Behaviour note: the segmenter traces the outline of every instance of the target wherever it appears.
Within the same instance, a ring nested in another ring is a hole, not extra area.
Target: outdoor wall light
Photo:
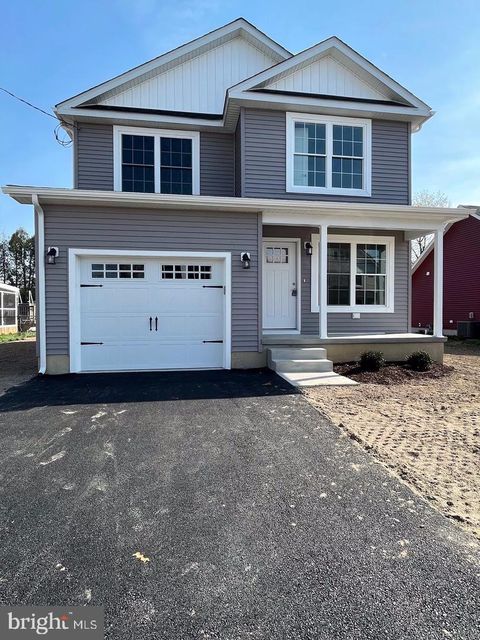
[[[243,269],[248,269],[250,268],[251,260],[251,256],[249,252],[241,252],[240,258],[241,260]]]
[[[56,258],[58,257],[59,253],[58,247],[48,247],[47,254],[47,263],[50,264],[55,264],[56,262]]]
[[[305,254],[308,256],[311,256],[313,252],[313,248],[311,243],[309,242],[305,242],[304,245],[305,250]]]

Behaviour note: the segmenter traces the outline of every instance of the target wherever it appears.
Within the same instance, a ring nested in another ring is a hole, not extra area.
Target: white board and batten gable
[[[192,115],[197,123],[202,124],[200,116],[205,115],[205,125],[212,116],[217,116],[220,120],[224,111],[227,88],[289,58],[293,55],[245,20],[240,18],[220,28],[77,96],[56,105],[56,111],[67,123],[70,119],[111,118],[127,120],[135,119],[156,121],[168,124],[171,113],[185,116]],[[150,112],[142,117],[141,110]]]
[[[321,58],[273,81],[266,83],[265,88],[280,92],[314,93],[314,94],[357,98],[361,99],[385,101],[387,99],[385,95],[350,70],[332,56],[328,55]]]
[[[340,114],[410,120],[418,126],[432,115],[431,108],[409,91],[336,37],[331,37],[316,45],[228,89],[228,98],[242,104],[252,104],[261,107],[264,102],[274,108],[335,115]]]
[[[125,124],[148,121],[155,126],[173,126],[180,123],[186,127],[234,129],[241,106],[366,117],[383,117],[412,121],[414,131],[433,114],[430,107],[339,39],[331,37],[304,51],[293,55],[245,20],[241,18],[214,31],[58,105],[57,114],[68,123],[78,119],[114,120]]]
[[[224,107],[226,90],[231,86],[275,64],[275,60],[270,55],[251,44],[244,38],[239,36],[167,70],[139,84],[100,100],[98,104],[126,107],[135,107],[183,112],[214,114],[222,114]]]

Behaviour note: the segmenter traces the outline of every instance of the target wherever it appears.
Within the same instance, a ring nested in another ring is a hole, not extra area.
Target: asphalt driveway
[[[476,541],[434,511],[313,409],[300,395],[270,371],[100,375],[34,379],[8,391],[0,400],[0,602],[11,604],[105,605],[108,639],[316,639],[480,639],[478,627],[480,560]],[[132,555],[141,552],[146,562]]]

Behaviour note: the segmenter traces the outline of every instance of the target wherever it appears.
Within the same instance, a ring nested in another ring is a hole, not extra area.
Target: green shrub
[[[362,370],[367,371],[379,371],[385,364],[385,360],[382,352],[378,351],[368,351],[362,353],[360,359],[360,365]]]
[[[427,352],[423,351],[417,351],[410,354],[407,358],[407,363],[409,367],[413,370],[418,371],[427,371],[431,369],[433,364],[433,361],[431,357]]]

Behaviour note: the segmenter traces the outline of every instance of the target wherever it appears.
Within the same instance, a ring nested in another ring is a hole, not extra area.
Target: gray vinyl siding
[[[339,196],[312,194],[286,193],[286,116],[284,111],[245,109],[244,113],[243,150],[244,174],[243,195],[247,197],[256,197],[277,198],[366,202],[401,204],[409,204],[409,123],[383,120],[372,120],[372,197]]]
[[[235,139],[234,134],[224,134],[212,132],[200,132],[200,191],[201,195],[213,196],[222,196],[231,197],[235,196]]]
[[[401,333],[409,331],[409,295],[408,291],[409,283],[409,261],[408,242],[404,241],[403,232],[374,231],[370,230],[351,230],[330,228],[328,233],[335,234],[358,235],[395,235],[395,254],[394,267],[395,271],[394,298],[394,313],[361,313],[360,319],[352,319],[352,313],[328,313],[328,335],[345,335],[387,333]],[[318,335],[319,329],[319,320],[318,313],[311,312],[311,258],[305,255],[303,248],[303,242],[311,240],[311,234],[316,232],[307,227],[273,226],[263,226],[263,237],[301,238],[301,244],[301,333],[307,335]]]
[[[114,187],[113,166],[113,125],[91,124],[77,121],[75,135],[74,188],[112,191]]]
[[[73,248],[133,250],[165,250],[220,251],[232,253],[232,351],[257,351],[259,343],[258,264],[259,252],[258,214],[200,213],[166,212],[162,210],[151,210],[130,208],[63,206],[45,205],[45,245],[59,247],[60,255],[55,265],[46,265],[46,307],[47,355],[68,355],[68,249]],[[239,258],[241,250],[248,250],[252,256],[251,270],[243,270]]]
[[[113,190],[114,186],[113,125],[89,124],[78,122],[76,131],[74,155],[75,187],[80,189]],[[215,196],[235,196],[234,158],[234,134],[225,134],[213,132],[200,132],[200,189],[201,195]]]
[[[241,115],[238,120],[237,125],[235,132],[235,139],[234,162],[234,168],[235,190],[235,196],[241,197],[242,193],[242,164],[241,141]]]

